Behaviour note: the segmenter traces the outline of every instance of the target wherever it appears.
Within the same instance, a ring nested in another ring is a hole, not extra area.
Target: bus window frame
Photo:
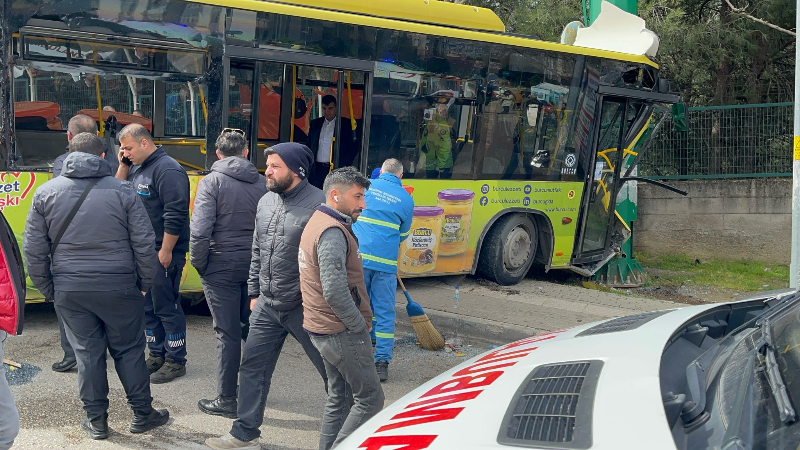
[[[294,66],[322,67],[338,71],[337,84],[337,126],[335,127],[334,158],[338,163],[340,138],[339,133],[342,118],[341,109],[342,105],[341,98],[345,83],[343,78],[348,71],[365,73],[362,118],[362,132],[360,156],[361,166],[365,167],[368,148],[367,144],[371,109],[372,81],[377,65],[377,61],[353,59],[306,53],[227,45],[223,59],[223,84],[224,88],[223,101],[223,127],[228,127],[229,96],[230,88],[229,83],[231,62],[235,64],[248,62],[256,66],[253,72],[260,72],[260,63],[277,63],[284,64],[284,92],[293,92],[292,96],[282,95],[280,113],[282,117],[293,117],[293,107],[294,93],[292,81],[296,75],[287,73]],[[284,134],[294,126],[294,120],[281,120],[279,132],[280,141],[288,141],[289,134]],[[262,148],[268,141],[258,139],[257,133],[250,132],[249,144],[252,149]],[[258,108],[253,108],[251,115],[251,130],[253,126],[253,117],[257,122],[259,113]],[[257,165],[259,157],[256,152],[251,151],[251,161]],[[254,89],[253,94],[253,104],[256,105],[256,91],[261,89]],[[285,115],[288,108],[288,116]],[[260,86],[260,76],[258,80]]]

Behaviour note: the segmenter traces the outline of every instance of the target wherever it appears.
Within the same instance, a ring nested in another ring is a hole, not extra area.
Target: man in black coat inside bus
[[[314,156],[314,162],[311,167],[309,178],[311,184],[321,189],[325,179],[330,170],[330,166],[337,114],[337,99],[332,95],[325,95],[322,99],[322,110],[323,116],[313,120],[310,123],[308,137],[306,143]],[[339,163],[334,166],[339,167],[352,165],[361,147],[361,126],[357,120],[356,130],[352,129],[351,120],[343,117],[340,124],[339,141]]]

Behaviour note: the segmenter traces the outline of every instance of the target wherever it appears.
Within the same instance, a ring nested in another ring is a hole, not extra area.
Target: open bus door
[[[571,269],[586,276],[591,276],[612,258],[620,254],[622,245],[631,235],[630,224],[626,223],[616,210],[617,198],[623,184],[630,181],[649,182],[683,195],[687,193],[658,181],[632,175],[638,162],[658,129],[663,123],[665,114],[652,132],[646,133],[653,113],[659,103],[678,103],[678,95],[642,92],[638,90],[599,86],[592,141],[590,145],[591,153],[589,160],[590,172],[587,177],[582,210],[579,219],[579,231],[576,235],[575,252],[572,259]],[[634,155],[633,163],[623,172],[624,162],[627,155]],[[646,134],[646,142],[638,142]]]

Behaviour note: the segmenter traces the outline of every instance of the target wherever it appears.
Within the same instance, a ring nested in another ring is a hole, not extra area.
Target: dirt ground
[[[550,281],[565,284],[578,286],[634,296],[677,302],[691,305],[729,301],[748,296],[750,292],[720,288],[713,286],[665,283],[660,285],[659,278],[663,271],[656,269],[647,269],[648,282],[646,286],[638,288],[612,288],[602,285],[596,284],[590,280],[568,271],[552,271],[545,273],[543,268],[533,267],[527,278],[544,281]]]

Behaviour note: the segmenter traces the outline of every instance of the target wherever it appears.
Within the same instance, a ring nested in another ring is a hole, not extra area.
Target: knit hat
[[[293,142],[277,144],[268,148],[267,151],[272,151],[280,157],[290,170],[303,179],[307,179],[309,172],[309,168],[313,160],[313,155],[310,149],[305,145]]]

